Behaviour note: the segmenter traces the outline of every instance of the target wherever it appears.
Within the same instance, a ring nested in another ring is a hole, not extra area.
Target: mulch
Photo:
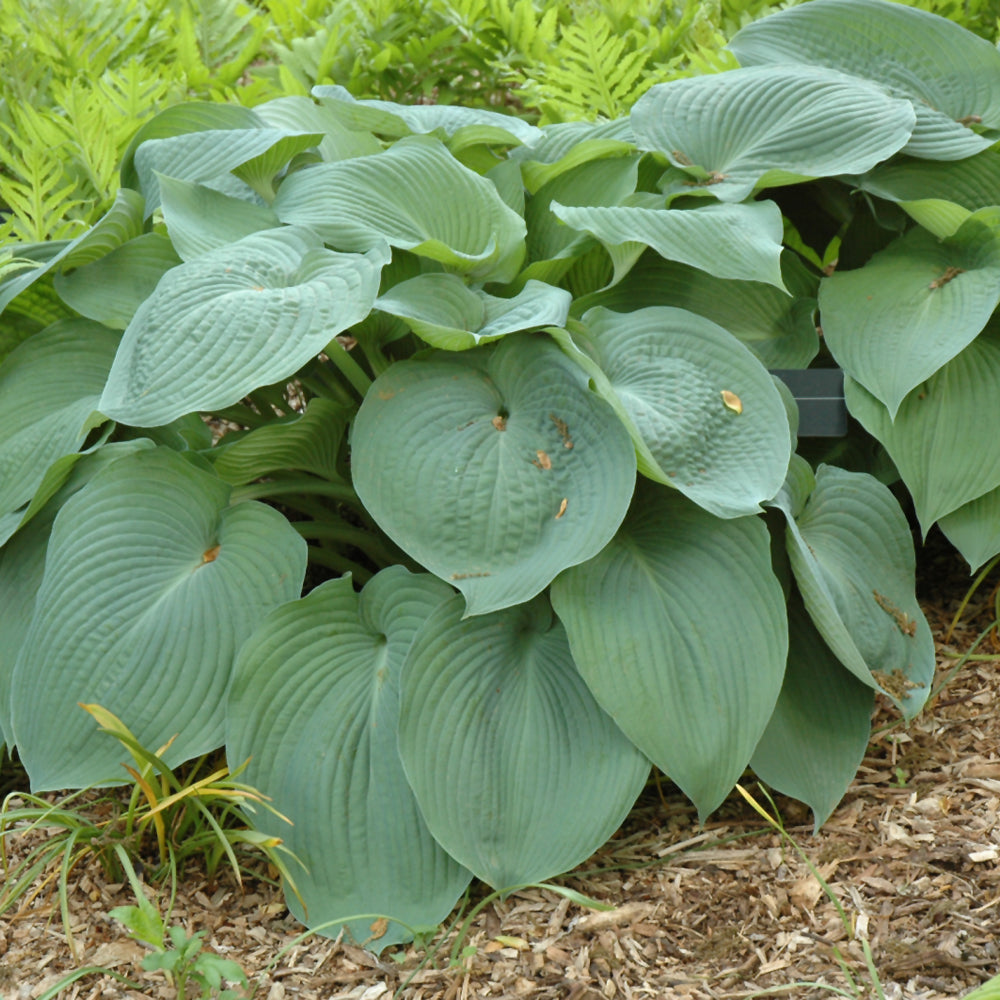
[[[302,935],[266,872],[245,879],[242,889],[227,874],[212,883],[190,871],[179,886],[170,921],[206,933],[206,946],[243,965],[260,1000],[457,1000],[517,997],[551,1000],[670,998],[737,1000],[768,991],[800,1000],[833,995],[876,996],[875,977],[886,1000],[939,1000],[958,997],[1000,971],[1000,640],[991,632],[976,651],[986,658],[967,662],[921,715],[905,729],[886,706],[878,708],[868,755],[842,803],[816,836],[804,805],[778,796],[774,799],[784,824],[836,898],[832,902],[811,867],[735,793],[703,828],[680,792],[665,780],[651,782],[619,833],[585,864],[556,881],[613,907],[608,911],[589,910],[545,887],[487,902],[460,935],[459,914],[433,940],[377,955],[347,942]],[[69,1000],[165,1000],[176,995],[161,974],[141,971],[143,951],[107,913],[112,907],[133,902],[128,886],[106,884],[96,865],[75,873],[70,901],[71,927],[82,966],[109,966],[143,987],[131,990],[105,975],[88,974],[59,994]],[[35,1000],[76,967],[58,912],[44,896],[0,918],[0,999]],[[959,559],[939,546],[921,558],[921,600],[937,638],[939,683],[993,619],[993,574],[951,637],[947,628],[970,581]],[[8,847],[13,858],[28,845],[15,838]],[[481,886],[467,903],[467,912],[486,896]],[[750,774],[744,786],[764,802]]]

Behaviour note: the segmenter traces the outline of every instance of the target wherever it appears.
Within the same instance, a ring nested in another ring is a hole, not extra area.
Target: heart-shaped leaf
[[[946,536],[965,558],[974,572],[1000,552],[1000,488],[996,488],[965,504],[940,519],[939,526]]]
[[[434,352],[395,364],[376,380],[356,416],[352,436],[352,472],[357,493],[382,529],[412,557],[465,594],[470,616],[524,602],[539,593],[560,570],[595,555],[615,533],[628,507],[635,480],[635,455],[629,436],[609,405],[588,390],[584,375],[547,337],[516,333],[492,345],[459,353]]]
[[[631,242],[651,247],[664,258],[684,263],[719,277],[764,282],[784,290],[780,265],[783,229],[780,210],[772,201],[742,204],[710,204],[691,209],[650,208],[641,206],[575,207],[551,203],[551,211],[574,229],[590,233],[610,248]]]
[[[403,669],[399,748],[407,775],[432,833],[451,855],[496,889],[547,879],[575,866],[602,844],[620,824],[645,783],[650,765],[599,707],[574,666],[564,630],[543,596],[525,605],[470,619],[463,619],[463,601],[457,597],[436,609],[417,633]]]
[[[816,831],[826,821],[851,784],[865,755],[870,739],[875,693],[846,670],[820,636],[796,593],[789,603],[789,653],[782,689],[773,713],[749,763],[757,775],[770,786],[809,805],[814,814]]]
[[[298,596],[305,571],[305,543],[277,511],[252,501],[228,507],[229,487],[170,450],[156,448],[119,459],[63,504],[53,527],[32,620],[14,668],[12,699],[14,737],[35,791],[122,781],[122,747],[98,730],[77,703],[96,703],[124,719],[143,745],[154,749],[177,737],[164,756],[171,765],[219,746],[224,738],[224,700],[236,651],[270,608]]]
[[[126,330],[99,407],[104,413],[133,426],[152,426],[169,422],[182,414],[232,405],[253,389],[287,377],[320,352],[337,333],[366,317],[377,295],[380,268],[386,259],[376,250],[367,255],[337,253],[324,248],[319,238],[307,230],[288,227],[256,233],[170,270],[136,313]]]
[[[427,828],[405,776],[396,743],[399,718],[399,672],[414,635],[435,608],[454,595],[452,589],[429,575],[414,576],[399,566],[380,571],[357,595],[349,576],[320,585],[306,597],[275,609],[242,647],[235,669],[227,716],[227,753],[233,768],[250,759],[242,778],[271,798],[273,807],[293,822],[291,827],[272,815],[260,814],[254,822],[258,829],[281,838],[298,861],[288,861],[302,901],[286,890],[288,905],[300,920],[334,938],[344,925],[355,940],[377,950],[412,937],[403,925],[434,926],[448,914],[471,876],[438,845]],[[356,914],[382,914],[395,919],[381,935],[371,934],[372,916],[339,924],[337,919]]]
[[[572,299],[568,291],[537,281],[529,280],[521,291],[512,298],[501,298],[490,295],[479,289],[471,289],[456,275],[431,273],[420,275],[394,286],[375,301],[375,308],[404,319],[413,331],[431,346],[451,351],[464,350],[498,339],[510,333],[547,326],[561,326],[566,320]]]
[[[723,202],[741,202],[759,188],[845,173],[862,173],[904,147],[916,121],[911,103],[889,96],[881,87],[819,66],[767,65],[681,79],[654,86],[632,107],[631,120],[640,148],[665,153],[673,164],[689,174],[692,187],[703,187]]]
[[[518,271],[524,254],[525,225],[522,218],[504,203],[493,183],[460,164],[438,140],[423,135],[403,138],[381,154],[314,166],[294,173],[285,180],[272,206],[283,222],[311,227],[332,245],[342,250],[364,251],[383,242],[437,261],[477,281],[510,281]]]
[[[611,404],[630,433],[637,450],[639,471],[657,481],[674,487],[718,517],[737,517],[760,512],[760,503],[774,496],[783,483],[791,452],[790,435],[783,402],[770,376],[748,349],[725,330],[705,318],[673,307],[653,307],[618,314],[599,307],[589,310],[574,328],[574,337],[560,336],[559,340],[593,378],[599,393]]]
[[[771,569],[769,534],[762,519],[756,517],[722,520],[700,509],[677,492],[644,481],[621,530],[597,557],[560,575],[552,586],[552,603],[566,627],[575,662],[597,700],[630,739],[694,801],[702,820],[722,802],[747,764],[773,710],[781,686],[787,651],[786,617],[782,589]]]
[[[915,559],[911,537],[905,516],[889,489],[871,476],[821,464],[816,474],[815,486],[797,517],[791,513],[799,505],[784,491],[773,504],[786,512],[786,544],[792,569],[812,621],[835,655],[861,682],[888,695],[909,719],[923,706],[936,664],[931,633],[915,595]]]
[[[836,273],[822,281],[818,297],[825,340],[840,366],[884,404],[894,418],[904,398],[963,349],[979,334],[1000,302],[1000,209],[988,208],[972,215],[951,238],[942,241],[922,229],[913,229],[873,257],[862,269]]]
[[[1000,127],[1000,52],[992,45],[956,24],[921,10],[883,0],[814,0],[749,24],[736,34],[728,45],[743,66],[785,64],[824,66],[885,85],[893,94],[910,99],[916,114],[916,125],[904,151],[913,156],[935,160],[958,160],[991,146],[997,136],[980,136],[968,126],[978,123],[995,133]]]

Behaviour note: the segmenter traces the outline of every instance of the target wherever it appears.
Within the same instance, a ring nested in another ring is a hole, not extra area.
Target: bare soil
[[[907,729],[883,706],[876,715],[868,756],[841,805],[817,836],[803,805],[780,797],[776,801],[787,828],[830,887],[848,920],[848,927],[806,863],[735,793],[703,828],[683,796],[669,783],[651,783],[621,831],[591,859],[559,882],[614,907],[608,912],[590,911],[542,887],[490,902],[476,915],[456,948],[458,964],[448,962],[459,931],[457,920],[427,944],[376,954],[348,943],[315,937],[296,941],[302,930],[287,913],[280,893],[262,872],[239,888],[229,875],[212,884],[190,872],[180,886],[170,919],[191,931],[207,930],[206,946],[244,966],[259,1000],[465,1000],[484,997],[582,1000],[648,998],[745,998],[768,989],[796,999],[844,994],[877,997],[865,956],[866,941],[885,1000],[935,1000],[959,997],[1000,971],[1000,642],[991,634],[977,652],[998,658],[969,661]],[[142,986],[133,990],[100,973],[86,974],[59,994],[70,1000],[162,1000],[175,995],[161,974],[141,971],[143,952],[107,914],[112,907],[133,902],[128,886],[106,884],[97,866],[80,870],[73,881],[70,917],[80,960],[74,962],[58,914],[44,893],[17,913],[0,917],[0,997],[4,1000],[34,1000],[77,967],[106,966]],[[948,642],[945,631],[970,581],[956,557],[945,553],[922,560],[922,600],[938,642],[940,682],[994,616],[989,584]],[[479,887],[465,912],[486,896]]]

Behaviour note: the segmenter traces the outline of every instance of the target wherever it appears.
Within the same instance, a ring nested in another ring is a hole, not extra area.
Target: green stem
[[[326,520],[309,522],[291,522],[293,528],[304,538],[338,542],[353,546],[363,551],[377,563],[388,565],[398,561],[378,537],[365,530],[343,522],[333,522]]]
[[[270,419],[260,414],[244,404],[236,404],[232,406],[210,411],[212,415],[220,419],[229,421],[244,427],[254,429],[270,423]]]
[[[357,563],[330,550],[312,546],[308,546],[308,557],[310,561],[340,574],[351,573],[353,579],[362,585],[368,582],[374,574],[369,570]]]
[[[265,481],[234,487],[231,495],[233,503],[265,497],[277,497],[298,494],[329,497],[354,507],[360,506],[360,500],[350,486],[312,477],[299,476],[292,478]]]
[[[308,376],[300,375],[297,380],[315,396],[328,399],[354,409],[357,407],[357,400],[347,389],[323,371],[321,366],[316,366],[313,370],[313,374]]]
[[[325,348],[325,352],[333,364],[339,369],[362,399],[365,397],[372,383],[371,379],[357,362],[352,358],[344,347],[334,338]]]

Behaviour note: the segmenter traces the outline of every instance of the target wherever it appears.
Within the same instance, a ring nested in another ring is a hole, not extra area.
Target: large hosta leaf
[[[108,444],[91,454],[72,457],[76,460],[57,488],[41,504],[37,494],[27,513],[35,514],[0,550],[0,742],[13,747],[13,733],[10,718],[10,696],[14,665],[33,615],[35,597],[42,581],[47,547],[53,521],[63,503],[112,462],[137,451],[153,447],[152,442],[141,440]],[[40,509],[35,512],[30,511],[37,503]]]
[[[973,572],[994,556],[1000,553],[1000,488],[996,488],[956,509],[941,519],[939,525],[942,531],[968,562]]]
[[[1000,435],[981,432],[985,415],[993,411],[1000,372],[1000,323],[994,321],[968,347],[907,396],[893,420],[886,407],[853,379],[845,378],[845,396],[850,413],[885,447],[912,495],[920,524],[926,534],[934,522],[1000,485]]]
[[[311,227],[338,249],[363,251],[383,241],[431,259],[479,281],[510,281],[518,271],[524,254],[524,220],[503,202],[494,184],[460,164],[439,141],[422,135],[401,139],[382,154],[323,164],[295,172],[284,181],[273,206],[282,221]]]
[[[474,619],[463,619],[463,601],[457,597],[437,609],[418,632],[403,669],[399,747],[405,769],[431,831],[450,854],[496,889],[542,880],[572,868],[603,843],[621,823],[646,780],[650,765],[599,707],[574,666],[564,630],[545,598]]]
[[[939,162],[901,157],[890,163],[881,165],[857,180],[858,187],[878,197],[898,203],[922,226],[941,238],[951,236],[973,212],[996,204],[1000,196],[1000,149],[992,148],[958,162]]]
[[[14,736],[34,789],[57,789],[122,780],[122,747],[98,729],[77,703],[97,703],[121,717],[146,747],[156,748],[177,736],[164,757],[173,764],[221,745],[224,733],[224,699],[236,650],[270,609],[299,595],[305,569],[305,544],[277,511],[252,501],[228,507],[229,487],[170,450],[158,449],[124,457],[103,471],[61,508],[53,528],[34,614],[14,669],[12,696]]]
[[[818,352],[819,342],[814,317],[817,302],[807,280],[804,284],[795,255],[787,250],[782,258],[784,282],[791,292],[791,296],[771,285],[754,282],[721,279],[688,265],[666,260],[651,252],[646,253],[620,282],[611,287],[575,300],[573,310],[576,315],[598,305],[617,312],[630,312],[650,306],[674,306],[705,317],[727,330],[743,343],[767,368],[806,368]]]
[[[399,716],[399,672],[414,635],[434,609],[455,592],[429,575],[415,576],[398,566],[378,573],[357,595],[349,577],[324,583],[304,598],[274,610],[242,648],[235,670],[227,717],[227,752],[232,768],[250,759],[244,778],[271,798],[273,806],[292,821],[291,827],[269,814],[258,814],[255,826],[282,839],[301,864],[289,861],[302,903],[289,891],[286,895],[291,910],[311,928],[324,924],[321,933],[336,937],[342,926],[334,921],[355,914],[384,914],[411,926],[434,926],[446,917],[471,875],[443,851],[427,829],[405,775],[396,745]],[[382,934],[371,934],[372,916],[345,924],[352,937],[378,950],[413,936],[394,920]]]
[[[789,603],[789,653],[782,690],[768,725],[749,763],[759,777],[775,789],[807,803],[814,812],[816,830],[824,823],[850,786],[865,755],[871,734],[871,719],[876,693],[847,672],[814,627],[797,593]]]
[[[920,10],[882,0],[815,0],[746,25],[728,44],[743,66],[788,63],[825,66],[881,83],[894,94],[912,100],[917,122],[905,152],[926,159],[958,160],[991,146],[1000,127],[1000,53],[994,46],[953,23]],[[990,137],[979,135],[968,126],[980,123],[994,134]]]
[[[652,87],[633,107],[631,121],[640,147],[666,154],[672,163],[691,175],[690,184],[705,188],[724,202],[741,202],[758,188],[844,173],[862,173],[897,152],[908,140],[916,119],[910,102],[892,97],[876,85],[816,66],[777,66],[769,65],[677,80]]]
[[[625,514],[634,485],[635,455],[629,436],[609,405],[587,389],[584,374],[542,335],[513,334],[494,345],[459,353],[432,352],[421,358],[397,363],[375,381],[355,420],[352,439],[352,467],[356,492],[382,528],[412,557],[466,594],[469,614],[479,614],[526,601],[543,589],[560,570],[594,556],[612,537]]]
[[[792,447],[784,405],[771,377],[747,348],[723,328],[696,314],[670,307],[652,307],[619,314],[599,307],[587,311],[581,323],[573,326],[574,338],[560,337],[570,354],[578,359],[629,430],[637,450],[640,473],[674,487],[707,510],[721,517],[738,517],[759,512],[761,502],[775,496],[784,480]]]
[[[721,803],[746,766],[772,712],[781,687],[787,651],[786,617],[782,589],[771,568],[769,535],[762,519],[754,517],[720,521],[675,492],[647,482],[638,492],[628,517],[613,541],[591,561],[563,572],[552,587],[553,606],[567,628],[574,659],[595,697],[631,740],[693,799],[702,819]]]
[[[471,289],[456,275],[431,273],[420,275],[394,286],[376,300],[375,308],[404,319],[414,332],[433,347],[454,351],[468,349],[500,338],[510,333],[549,325],[560,326],[565,322],[573,298],[568,291],[542,282],[529,280],[521,291],[513,298],[498,298],[478,289]]]
[[[90,320],[65,320],[26,340],[5,359],[0,376],[0,516],[14,511],[30,500],[50,465],[61,456],[79,450],[90,430],[104,420],[95,411],[119,342],[119,336]]]
[[[915,556],[906,517],[888,488],[869,475],[820,465],[813,488],[799,513],[795,513],[801,502],[784,490],[775,503],[787,516],[786,541],[790,562],[806,607],[816,627],[835,655],[861,682],[888,695],[909,719],[920,709],[928,694],[936,660],[931,633],[915,595]],[[800,481],[800,493],[809,487],[809,475]],[[797,459],[801,470],[805,460]]]
[[[99,407],[103,413],[136,427],[164,424],[187,412],[231,406],[253,389],[286,378],[321,351],[337,333],[366,317],[377,295],[380,269],[386,258],[376,250],[367,255],[338,253],[325,249],[318,237],[305,229],[283,228],[257,233],[170,270],[135,315],[126,330]]]
[[[772,201],[742,204],[711,204],[691,209],[650,208],[641,206],[577,207],[552,202],[551,211],[572,228],[589,233],[610,247],[633,242],[650,246],[664,258],[684,263],[719,277],[764,282],[783,289],[780,262],[783,229],[780,210]]]
[[[990,208],[974,214],[951,238],[941,241],[922,229],[913,229],[873,257],[862,269],[835,273],[822,281],[818,297],[825,340],[840,366],[882,402],[894,418],[905,396],[967,346],[982,330],[1000,301],[1000,209]]]

